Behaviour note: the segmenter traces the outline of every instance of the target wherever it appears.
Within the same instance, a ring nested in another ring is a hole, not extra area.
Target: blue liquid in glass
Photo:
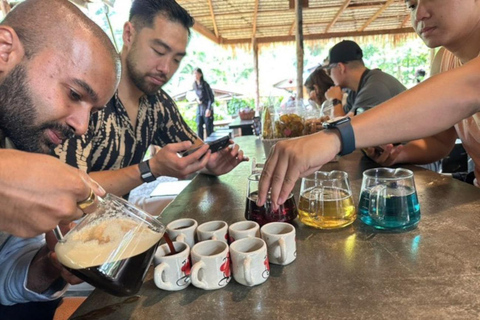
[[[378,229],[389,230],[401,230],[410,228],[416,225],[421,220],[420,207],[416,193],[413,188],[401,186],[394,188],[387,187],[386,192],[374,200],[370,200],[370,191],[366,190],[361,193],[359,204],[359,216],[361,221],[368,225]],[[379,204],[385,203],[385,206],[373,203],[370,214],[369,211],[370,201],[375,201]]]

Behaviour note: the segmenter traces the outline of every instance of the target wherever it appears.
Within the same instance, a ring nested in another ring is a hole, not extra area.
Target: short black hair
[[[138,30],[147,27],[151,28],[153,25],[155,17],[160,14],[164,15],[169,20],[173,22],[178,22],[182,24],[188,32],[190,37],[190,29],[194,23],[194,18],[182,7],[174,0],[134,0],[130,10],[129,21],[133,23]]]

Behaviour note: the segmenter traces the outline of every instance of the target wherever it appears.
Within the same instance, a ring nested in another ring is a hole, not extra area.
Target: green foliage
[[[229,115],[238,115],[238,112],[242,109],[247,108],[254,109],[254,105],[255,105],[254,99],[241,99],[234,97],[232,99],[228,101],[227,106],[227,111]]]

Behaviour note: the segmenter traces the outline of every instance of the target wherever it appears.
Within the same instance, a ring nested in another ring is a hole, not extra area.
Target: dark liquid
[[[169,255],[173,255],[177,253],[175,249],[172,241],[167,233],[165,231],[163,238],[164,236],[165,241],[167,244],[169,248],[170,252],[167,256]]]
[[[362,192],[359,203],[359,216],[362,222],[378,229],[407,229],[419,223],[421,215],[420,208],[416,192],[412,188],[404,187],[400,187],[395,190],[389,190],[390,195],[386,197],[379,197],[379,202],[385,203],[384,209],[380,211],[374,202],[371,206],[369,201],[378,201],[376,200],[371,200],[369,190]],[[371,211],[369,215],[369,207],[372,206]]]
[[[296,218],[298,213],[295,201],[293,195],[288,198],[283,205],[279,206],[278,210],[273,210],[271,207],[271,203],[268,199],[264,206],[260,207],[256,206],[256,201],[259,193],[255,192],[250,194],[247,198],[246,202],[245,219],[255,221],[261,226],[267,223],[272,222],[291,222]]]
[[[104,264],[99,266],[82,269],[75,269],[67,268],[71,273],[95,287],[115,296],[128,296],[136,294],[139,290],[142,284],[149,266],[151,263],[158,244],[158,243],[146,251],[138,255],[125,259]]]

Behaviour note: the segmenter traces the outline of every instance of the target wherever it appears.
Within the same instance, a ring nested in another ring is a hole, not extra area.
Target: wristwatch
[[[156,178],[151,171],[149,164],[149,162],[148,160],[139,163],[139,168],[141,173],[141,177],[144,182],[152,182],[156,180]]]
[[[342,101],[338,99],[334,98],[336,99],[332,99],[332,101],[331,101],[333,106],[340,104],[342,104]]]
[[[341,140],[341,150],[339,155],[346,155],[352,153],[355,149],[355,138],[353,129],[351,125],[351,119],[347,115],[343,117],[335,118],[331,120],[322,123],[322,126],[326,129],[335,129],[339,131]]]

